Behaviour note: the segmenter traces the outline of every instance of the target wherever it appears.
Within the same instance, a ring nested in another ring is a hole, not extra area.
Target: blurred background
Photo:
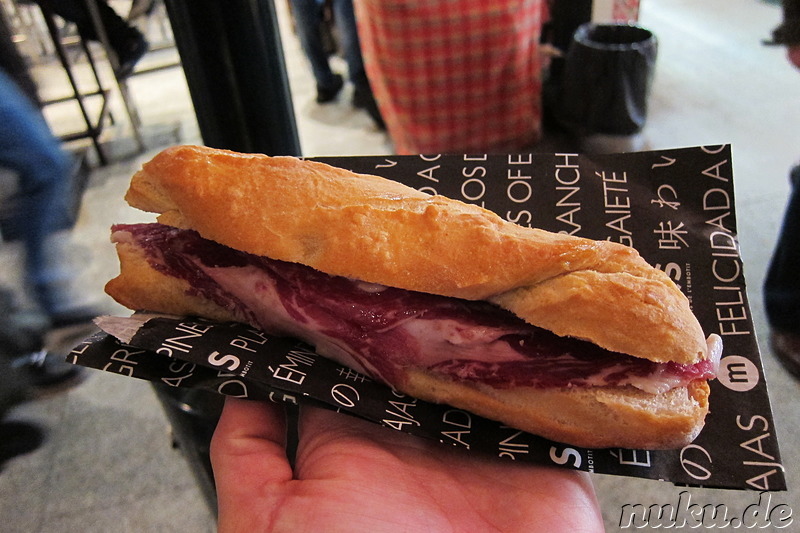
[[[57,12],[57,2],[1,0],[10,39],[35,87],[39,107],[46,123],[73,161],[69,176],[75,219],[62,252],[75,269],[81,305],[114,313],[125,312],[103,295],[103,284],[117,273],[117,259],[108,239],[110,224],[144,220],[122,201],[129,177],[147,160],[167,145],[193,143],[250,151],[307,156],[480,151],[474,144],[472,90],[462,100],[418,102],[412,96],[426,92],[396,81],[416,68],[412,59],[380,40],[380,3],[356,0],[362,39],[368,85],[352,73],[354,63],[342,15],[328,8],[319,31],[332,76],[318,71],[301,39],[303,22],[293,1],[228,1],[222,14],[213,2],[111,0],[107,4],[133,32],[122,45],[114,40],[99,8],[89,14],[108,30],[92,35]],[[773,494],[773,500],[799,510],[798,461],[800,388],[771,353],[761,290],[789,192],[788,172],[800,155],[800,73],[786,60],[784,48],[763,45],[782,18],[780,3],[763,0],[649,0],[618,2],[610,1],[525,3],[530,22],[515,27],[525,39],[519,71],[474,73],[491,62],[488,58],[444,81],[491,89],[490,76],[509,76],[517,99],[492,121],[482,120],[479,144],[486,151],[622,150],[732,144],[740,241],[753,319],[758,333],[790,490]],[[65,387],[51,387],[7,410],[5,424],[42,429],[41,442],[25,453],[9,457],[0,467],[0,530],[12,532],[123,531],[214,531],[214,513],[200,464],[181,443],[164,402],[149,384],[89,369]],[[576,113],[559,81],[567,69],[564,53],[579,22],[633,22],[657,39],[657,56],[644,57],[646,100],[643,117],[602,132]],[[627,503],[676,503],[680,492],[689,489],[695,503],[725,504],[737,512],[758,501],[758,493],[681,488],[660,482],[598,476],[594,477],[609,532],[618,529],[621,506]],[[34,314],[37,304],[26,289],[23,244],[0,232],[0,285],[13,291],[16,309]],[[84,323],[48,330],[45,348],[62,351],[88,331]],[[16,192],[14,173],[0,172],[0,205],[9,205]],[[422,38],[403,50],[433,45]],[[230,96],[247,92],[244,101]]]

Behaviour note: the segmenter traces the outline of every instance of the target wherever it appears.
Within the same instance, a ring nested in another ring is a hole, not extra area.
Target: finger
[[[256,505],[255,499],[264,495],[270,485],[279,485],[292,479],[292,470],[286,457],[285,444],[286,423],[282,408],[276,404],[227,397],[216,429],[211,442],[210,457],[216,483],[220,525],[236,514],[234,510]]]

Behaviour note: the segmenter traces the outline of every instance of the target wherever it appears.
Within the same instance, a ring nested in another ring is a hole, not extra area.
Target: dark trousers
[[[82,38],[97,41],[98,37],[92,17],[85,0],[35,0],[41,7],[51,11],[65,20],[75,23]],[[139,31],[134,28],[103,0],[95,0],[99,15],[111,45],[116,50],[121,49],[128,40],[137,36]]]
[[[330,67],[320,31],[320,25],[322,21],[323,7],[321,0],[292,0],[292,10],[296,23],[296,30],[302,47],[309,61],[318,87],[326,89],[330,89],[334,84],[334,74]],[[357,86],[366,86],[367,79],[361,54],[360,45],[352,0],[333,0],[332,5],[334,20],[340,35],[344,58],[348,67],[348,73],[352,82]]]
[[[779,237],[767,274],[764,290],[765,305],[769,324],[772,328],[789,333],[800,334],[800,164],[790,172],[791,191]]]

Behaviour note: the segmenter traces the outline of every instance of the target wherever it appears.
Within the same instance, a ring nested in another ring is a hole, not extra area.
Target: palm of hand
[[[229,399],[212,443],[212,458],[219,497],[219,531],[363,532],[526,531],[602,531],[602,523],[588,477],[575,472],[476,457],[346,416],[317,409],[304,409],[300,421],[300,441],[294,471],[286,459],[281,415],[277,406]]]

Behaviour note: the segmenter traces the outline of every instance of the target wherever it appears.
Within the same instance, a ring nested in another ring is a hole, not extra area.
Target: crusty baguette
[[[607,349],[661,362],[693,363],[708,357],[706,339],[683,294],[665,274],[647,264],[632,248],[604,241],[595,241],[519,227],[483,209],[438,196],[430,196],[391,181],[292,158],[273,158],[195,147],[177,147],[163,151],[134,176],[126,198],[132,206],[159,214],[160,223],[198,231],[204,237],[252,254],[301,263],[333,275],[340,275],[380,284],[460,298],[489,300],[511,311],[528,322],[561,334],[589,340]],[[656,396],[631,387],[495,388],[479,384],[454,381],[420,368],[406,368],[402,377],[403,392],[427,401],[443,402],[554,440],[588,447],[671,448],[689,443],[701,429],[708,410],[709,384],[700,380]],[[107,284],[106,291],[126,307],[182,315],[198,315],[220,320],[247,320],[194,293],[188,283],[151,268],[144,250],[123,240],[117,243],[121,274]]]
[[[708,409],[709,385],[703,381],[695,381],[684,387],[676,387],[663,394],[655,395],[646,393],[633,387],[543,388],[520,387],[511,389],[497,389],[484,385],[446,380],[425,371],[411,370],[405,392],[413,397],[453,405],[484,417],[500,421],[509,426],[560,442],[591,448],[619,447],[638,449],[664,449],[679,448],[691,442],[701,431]]]
[[[246,252],[307,265],[323,272],[401,288],[461,298],[493,301],[530,323],[563,335],[591,341],[606,349],[661,362],[694,363],[707,357],[705,337],[685,297],[667,275],[647,264],[633,248],[606,241],[596,241],[517,226],[484,209],[439,196],[431,196],[392,181],[293,158],[243,154],[200,147],[183,146],[164,150],[134,176],[126,198],[132,206],[158,214],[160,223],[197,230],[203,237]],[[113,297],[135,303],[118,281],[107,290]]]
[[[143,250],[137,246],[129,243],[117,243],[116,248],[120,263],[120,274],[108,282],[105,288],[106,292],[122,305],[132,310],[150,310],[178,316],[199,316],[220,321],[243,321],[244,317],[236,316],[229,310],[218,306],[213,302],[198,295],[193,294],[189,282],[179,278],[170,276],[152,268]]]

